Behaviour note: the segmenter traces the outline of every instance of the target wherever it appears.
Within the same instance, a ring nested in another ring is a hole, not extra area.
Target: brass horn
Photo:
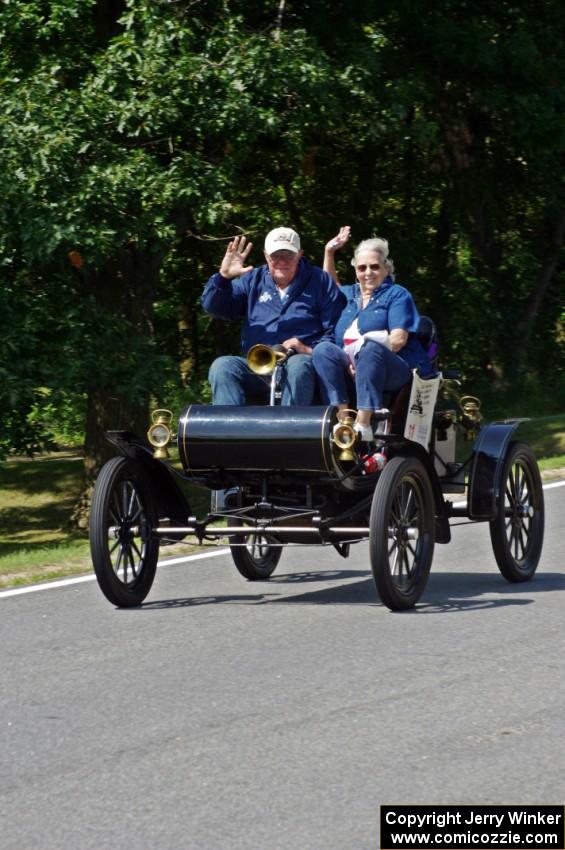
[[[266,375],[272,373],[276,365],[286,359],[289,352],[283,347],[279,345],[272,347],[262,344],[256,344],[250,348],[247,354],[247,364],[254,373],[260,375]]]

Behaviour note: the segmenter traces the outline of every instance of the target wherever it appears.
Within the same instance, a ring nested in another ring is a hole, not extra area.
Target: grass
[[[16,459],[0,464],[0,586],[7,586],[85,571],[89,566],[87,538],[69,530],[68,523],[72,506],[79,496],[82,466],[79,458],[46,458],[32,461]]]
[[[565,414],[548,416],[538,417],[522,424],[519,430],[520,438],[529,443],[539,459],[551,459],[565,467]],[[539,466],[543,469],[541,462]]]
[[[0,464],[0,588],[77,574],[83,574],[91,570],[88,540],[85,535],[70,531],[69,519],[72,508],[80,493],[82,469],[81,459],[68,452],[33,460],[14,458]],[[535,419],[520,425],[519,438],[529,443],[536,454],[544,478],[565,477],[565,413]],[[202,516],[209,503],[208,491],[191,487],[189,495],[195,513]],[[164,549],[164,554],[177,554],[178,547]],[[180,545],[184,553],[190,548]]]
[[[69,522],[72,509],[80,494],[82,475],[82,458],[64,453],[33,460],[12,459],[0,464],[0,588],[14,586],[76,574],[83,574],[91,570],[88,536],[71,530]],[[193,487],[190,493],[191,503],[199,514],[204,513],[209,503],[209,493]]]

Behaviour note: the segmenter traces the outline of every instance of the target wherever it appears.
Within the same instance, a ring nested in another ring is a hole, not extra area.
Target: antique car
[[[372,443],[361,442],[353,427],[353,417],[339,422],[335,406],[285,407],[277,404],[277,387],[286,354],[258,345],[247,358],[257,373],[271,376],[271,404],[260,406],[232,407],[192,404],[182,411],[175,430],[171,411],[156,410],[146,438],[124,430],[106,433],[118,454],[103,466],[93,492],[90,521],[91,556],[100,588],[110,602],[119,607],[140,606],[152,587],[161,544],[181,541],[206,545],[228,544],[237,570],[249,581],[268,581],[287,546],[316,544],[331,547],[346,558],[353,543],[368,541],[371,570],[380,600],[393,611],[414,607],[425,589],[436,544],[447,544],[451,538],[450,520],[464,518],[471,522],[488,522],[493,551],[501,574],[512,583],[531,579],[540,559],[544,530],[544,504],[540,474],[532,449],[517,436],[522,419],[483,423],[478,398],[460,394],[458,373],[439,372],[427,380],[414,373],[412,381],[388,401],[388,413],[374,414]],[[194,516],[183,486],[187,481],[211,491],[211,508],[201,517]],[[176,440],[178,460],[169,458],[169,449]]]

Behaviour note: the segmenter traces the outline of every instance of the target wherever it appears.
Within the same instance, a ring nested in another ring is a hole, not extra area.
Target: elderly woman
[[[420,318],[414,301],[409,291],[394,282],[394,267],[389,255],[388,242],[384,239],[375,238],[362,241],[354,250],[353,264],[358,282],[340,287],[348,300],[335,328],[336,343],[320,342],[313,352],[313,364],[318,377],[324,403],[337,405],[341,412],[349,407],[354,377],[357,402],[357,414],[354,427],[360,434],[362,440],[371,441],[375,437],[370,423],[373,412],[383,412],[384,392],[396,392],[409,381],[412,369],[418,367],[422,376],[432,372],[429,359],[417,336]],[[324,267],[337,281],[334,253],[345,245],[350,235],[350,227],[343,227],[337,236],[326,245]]]

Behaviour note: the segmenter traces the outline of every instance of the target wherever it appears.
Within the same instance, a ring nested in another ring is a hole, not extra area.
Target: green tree
[[[149,400],[190,399],[203,393],[207,363],[216,354],[237,347],[237,330],[211,322],[198,306],[203,283],[219,262],[227,238],[243,229],[255,240],[254,261],[260,263],[263,234],[272,226],[285,222],[300,229],[308,256],[319,261],[323,244],[340,224],[351,223],[356,240],[376,232],[390,239],[400,279],[440,324],[445,359],[463,366],[477,381],[488,375],[514,390],[531,375],[549,391],[563,385],[563,98],[563,17],[556,0],[542,3],[444,0],[432,8],[425,1],[324,3],[210,0],[196,5],[188,0],[11,0],[0,7],[0,81],[4,107],[0,119],[0,175],[3,186],[0,239],[6,353],[0,397],[8,409],[1,446],[32,449],[42,443],[41,416],[29,417],[47,391],[51,404],[70,398],[85,406],[86,489],[105,456],[104,429],[125,427],[144,431]],[[77,514],[84,519],[87,496]]]
[[[41,286],[45,301],[61,304],[56,291],[64,286],[68,299],[61,312],[45,321],[52,331],[47,382],[87,394],[86,469],[88,485],[104,457],[103,429],[142,426],[150,394],[158,394],[163,382],[163,365],[154,336],[154,306],[162,293],[171,298],[173,286],[161,269],[181,274],[175,303],[188,306],[193,318],[203,279],[217,261],[218,243],[206,241],[210,232],[229,234],[238,226],[261,232],[272,217],[282,217],[306,229],[310,217],[303,163],[325,131],[334,131],[348,80],[336,77],[333,65],[305,31],[253,32],[245,21],[222,3],[207,3],[196,18],[191,5],[130,1],[104,41],[95,22],[99,4],[67,2],[13,4],[2,20],[2,71],[6,107],[0,125],[5,150],[0,167],[6,189],[1,253],[5,267],[18,267]],[[37,34],[29,46],[27,38],[34,26]],[[257,168],[259,151],[265,158]]]

